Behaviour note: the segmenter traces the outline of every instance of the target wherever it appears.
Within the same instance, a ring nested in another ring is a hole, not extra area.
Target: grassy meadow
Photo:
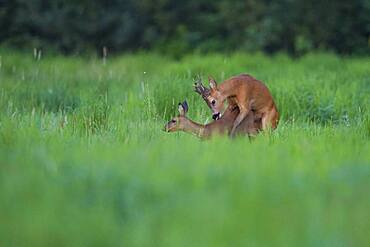
[[[37,61],[31,53],[21,53],[9,50],[0,50],[0,246],[369,246],[370,239],[370,58],[340,58],[331,54],[310,54],[295,60],[284,55],[269,57],[259,54],[229,54],[189,55],[177,61],[150,53],[143,53],[110,57],[105,61],[99,58],[46,56]],[[192,90],[193,78],[199,74],[205,82],[208,75],[212,75],[220,82],[230,76],[246,72],[265,82],[272,92],[281,115],[279,128],[270,135],[261,134],[251,141],[246,138],[231,140],[226,137],[218,137],[208,141],[201,141],[188,133],[166,133],[162,131],[164,124],[177,114],[177,103],[187,98],[189,105],[189,117],[201,123],[211,120],[211,112],[201,98]]]

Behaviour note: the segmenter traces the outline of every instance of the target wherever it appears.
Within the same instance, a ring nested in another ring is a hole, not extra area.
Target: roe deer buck
[[[187,118],[186,114],[188,110],[188,106],[186,101],[182,102],[184,103],[179,103],[179,115],[167,123],[164,128],[165,132],[169,132],[182,131],[194,134],[195,135],[202,139],[208,138],[215,134],[228,134],[232,127],[235,119],[239,113],[239,111],[237,107],[227,112],[218,120],[205,125],[199,124]],[[237,134],[243,134],[253,135],[257,134],[261,127],[261,119],[255,119],[253,111],[252,110],[249,114],[239,126],[236,131]]]
[[[262,82],[257,80],[251,76],[246,74],[242,74],[231,78],[218,85],[212,77],[209,77],[209,81],[211,89],[206,99],[205,99],[208,105],[213,111],[213,119],[218,120],[221,116],[221,112],[224,107],[224,101],[227,100],[230,105],[239,107],[239,113],[234,122],[230,135],[234,135],[237,128],[250,111],[254,110],[256,115],[262,119],[262,129],[265,130],[270,126],[274,130],[277,126],[279,118],[279,114],[273,99],[267,87]]]

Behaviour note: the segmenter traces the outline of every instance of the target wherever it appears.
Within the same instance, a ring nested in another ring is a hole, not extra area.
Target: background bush
[[[17,47],[53,48],[66,53],[73,53],[94,50],[100,52],[105,45],[110,51],[123,51],[139,49],[156,49],[171,55],[180,56],[188,52],[198,51],[202,52],[242,50],[254,51],[261,50],[270,53],[284,51],[294,55],[300,55],[310,50],[319,49],[331,50],[343,54],[369,54],[370,16],[370,2],[366,0],[284,0],[280,1],[256,0],[213,1],[209,0],[144,0],[140,1],[128,0],[96,0],[92,1],[80,0],[75,1],[63,0],[48,1],[44,0],[1,0],[0,5],[0,42]]]

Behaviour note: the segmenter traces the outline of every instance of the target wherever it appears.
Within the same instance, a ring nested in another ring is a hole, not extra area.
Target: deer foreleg
[[[236,129],[245,118],[248,114],[249,112],[250,111],[245,109],[243,110],[240,109],[240,112],[235,120],[233,124],[233,127],[230,133],[230,136],[234,136],[235,134]]]

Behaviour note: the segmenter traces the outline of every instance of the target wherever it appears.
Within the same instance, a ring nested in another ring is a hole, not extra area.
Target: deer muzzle
[[[221,115],[221,113],[219,112],[215,113],[214,113],[212,117],[215,121],[216,120],[220,119]]]

